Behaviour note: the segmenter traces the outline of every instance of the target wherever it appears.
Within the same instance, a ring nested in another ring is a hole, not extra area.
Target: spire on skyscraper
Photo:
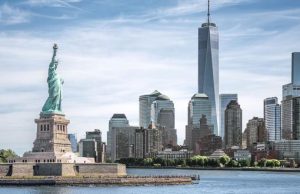
[[[208,23],[207,21],[209,27],[210,21],[210,0],[208,0],[208,13],[207,11]]]

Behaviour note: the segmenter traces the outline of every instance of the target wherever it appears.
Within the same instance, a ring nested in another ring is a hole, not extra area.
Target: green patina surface
[[[49,95],[42,109],[42,113],[45,114],[63,114],[61,105],[62,99],[62,94],[63,90],[62,87],[63,83],[63,79],[61,79],[57,73],[57,71],[58,61],[55,59],[57,50],[58,48],[56,44],[54,44],[53,49],[53,54],[52,59],[49,65],[47,82],[48,84],[48,93]]]

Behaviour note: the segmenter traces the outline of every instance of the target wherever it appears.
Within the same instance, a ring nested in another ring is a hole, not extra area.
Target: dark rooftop
[[[114,118],[125,118],[126,120],[126,115],[124,114],[115,114],[111,117]]]

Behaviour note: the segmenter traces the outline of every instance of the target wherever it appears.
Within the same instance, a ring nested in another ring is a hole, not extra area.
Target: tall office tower
[[[71,144],[72,152],[76,153],[77,151],[77,139],[76,134],[68,134],[68,139],[69,139]]]
[[[219,40],[218,29],[216,24],[210,22],[209,2],[208,5],[208,18],[207,23],[203,23],[201,27],[198,30],[198,93],[203,93],[207,94],[211,102],[211,119],[214,126],[214,133],[218,136],[218,120],[219,98]]]
[[[168,125],[166,127],[174,128],[175,124],[174,116],[175,114],[174,104],[173,101],[171,101],[169,97],[165,95],[160,95],[152,102],[151,109],[151,121],[155,128],[156,127],[160,127],[160,124]],[[165,111],[169,111],[168,112],[170,120],[161,120],[163,119],[158,117],[164,117],[167,112]],[[161,122],[163,123],[159,123],[159,121]]]
[[[95,131],[90,131],[86,132],[86,139],[94,139],[96,142],[96,147],[97,145],[96,151],[97,149],[97,155],[95,159],[97,163],[98,161],[99,163],[104,161],[104,159],[102,157],[102,152],[105,151],[101,148],[103,148],[102,143],[102,132],[98,129],[93,130]]]
[[[292,55],[292,83],[296,85],[300,85],[300,52],[293,52]]]
[[[295,97],[299,97],[300,95],[300,52],[296,52],[292,53],[292,66],[291,79],[291,83],[289,84],[283,85],[282,90],[282,139],[284,139],[288,140],[293,139],[293,109],[293,98]]]
[[[158,119],[158,125],[160,130],[162,130],[163,145],[164,147],[177,146],[177,132],[175,128],[175,124],[174,119],[175,121],[174,115],[174,111],[172,110],[163,109],[159,112]]]
[[[211,114],[211,104],[209,99],[207,95],[206,94],[202,94],[196,93],[198,94],[194,94],[189,102],[188,107],[188,123],[186,126],[186,135],[185,144],[189,147],[187,148],[192,149],[193,145],[192,144],[192,130],[195,128],[200,128],[200,119],[204,114],[206,117],[208,126],[209,126],[212,131]]]
[[[266,98],[264,101],[264,117],[267,134],[267,140],[270,141],[281,140],[282,135],[281,130],[281,107],[278,103],[278,101],[277,97],[273,97],[269,98]]]
[[[174,129],[175,127],[175,122],[174,107],[170,109],[163,108],[158,112],[157,119],[157,124],[159,127],[170,128]]]
[[[135,156],[135,133],[138,128],[139,130],[139,127],[130,126],[128,127],[120,127],[114,128],[116,131],[116,139],[115,150],[112,151],[112,153],[116,152],[115,153],[112,158],[113,161],[122,159],[123,158],[134,158]]]
[[[248,121],[246,129],[247,143],[247,147],[248,149],[252,148],[254,142],[255,143],[262,143],[267,141],[267,137],[264,120],[263,118],[254,117],[254,118]]]
[[[151,123],[151,106],[152,104],[161,93],[158,91],[156,90],[150,94],[140,96],[139,99],[139,123],[140,127],[147,128]]]
[[[203,137],[206,137],[212,134],[212,132],[208,124],[207,125],[207,120],[205,115],[201,115],[203,116],[200,119],[200,128],[193,128],[191,134],[192,150],[193,150],[195,154],[197,150],[197,147],[199,143]]]
[[[225,123],[224,125],[225,117],[225,111],[230,101],[234,100],[238,101],[238,95],[236,94],[220,94],[219,102],[220,102],[219,112],[219,116],[220,122],[219,120],[220,130],[220,137],[221,135],[222,139],[224,139]]]
[[[147,129],[145,129],[141,127],[140,129],[136,129],[135,134],[135,148],[134,146],[135,150],[134,150],[135,152],[135,158],[145,158],[145,153],[146,155],[145,148],[145,141]]]
[[[227,106],[226,110],[225,111],[225,134],[224,138],[225,142],[225,148],[230,148],[233,146],[237,146],[241,147],[242,145],[242,110],[240,107],[240,106],[236,100],[232,100]]]
[[[116,157],[116,128],[121,127],[129,127],[129,122],[126,117],[125,114],[114,114],[110,120],[109,123],[109,130],[107,133],[107,152],[110,159],[114,161]]]
[[[100,130],[98,129],[93,130],[95,131],[90,131],[86,132],[86,137],[85,139],[81,139],[79,143],[79,152],[80,156],[85,157],[93,157],[97,163],[101,163],[105,162],[105,158],[104,155],[105,149],[103,149],[102,136],[102,134]]]
[[[293,100],[293,139],[296,140],[300,140],[300,97],[294,97]]]

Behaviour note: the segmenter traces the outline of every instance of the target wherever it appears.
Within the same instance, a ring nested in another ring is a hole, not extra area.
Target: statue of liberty
[[[47,82],[48,84],[48,90],[49,96],[42,109],[42,113],[45,114],[63,114],[62,111],[61,107],[62,95],[62,91],[63,79],[60,78],[56,71],[57,70],[58,62],[55,58],[56,56],[56,52],[58,48],[56,44],[54,44],[53,49],[53,54],[51,62],[49,65]]]

